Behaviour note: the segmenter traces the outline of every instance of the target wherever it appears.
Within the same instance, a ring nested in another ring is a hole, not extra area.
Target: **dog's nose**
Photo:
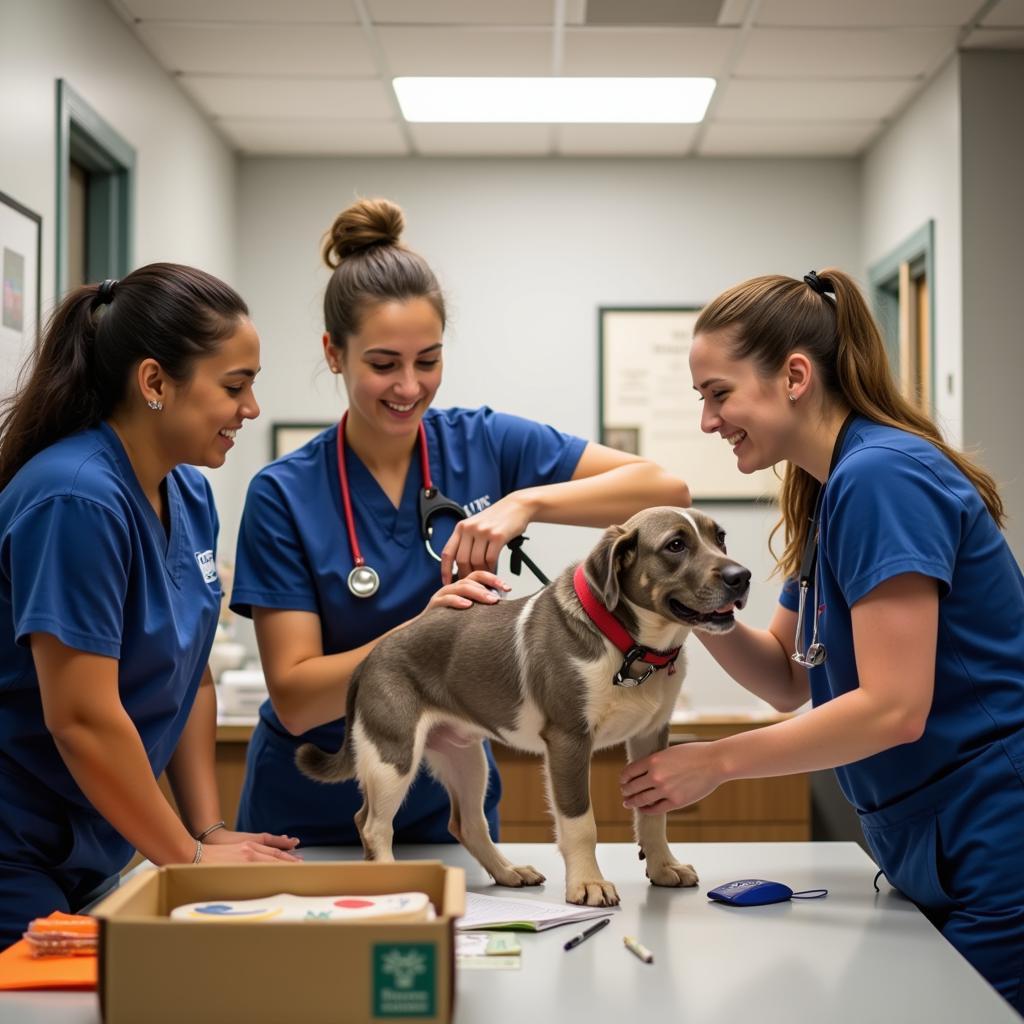
[[[751,577],[751,571],[737,564],[732,564],[722,568],[721,573],[721,577],[724,583],[732,590],[742,592],[748,588]]]

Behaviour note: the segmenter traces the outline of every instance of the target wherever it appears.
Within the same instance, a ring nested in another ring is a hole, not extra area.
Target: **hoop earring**
[[[147,406],[151,409],[155,411],[160,411],[163,409],[163,405],[162,401],[156,400],[147,400]]]
[[[797,396],[791,392],[788,394],[788,398],[791,403],[796,403],[797,399]]]

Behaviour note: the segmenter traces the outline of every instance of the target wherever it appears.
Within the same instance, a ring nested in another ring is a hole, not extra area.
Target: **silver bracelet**
[[[196,848],[192,863],[193,864],[197,864],[201,861],[203,853],[203,845],[201,841],[197,839],[196,842]]]
[[[220,829],[226,828],[226,823],[222,820],[215,823],[194,837],[197,841],[201,842],[214,832]]]

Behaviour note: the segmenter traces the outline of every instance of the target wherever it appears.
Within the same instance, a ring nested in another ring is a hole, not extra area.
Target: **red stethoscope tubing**
[[[346,526],[351,549],[356,567],[361,567],[366,565],[358,543],[344,454],[345,448],[344,432],[348,414],[347,410],[341,418],[337,430],[337,451],[339,483]],[[428,456],[428,446],[425,429],[421,420],[418,427],[418,445],[424,490],[433,491]]]

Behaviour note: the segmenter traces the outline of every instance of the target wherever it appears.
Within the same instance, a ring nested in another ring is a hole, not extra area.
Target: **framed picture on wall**
[[[687,364],[699,308],[626,308],[602,307],[599,311],[599,440],[607,446],[649,458],[682,477],[688,483],[695,503],[704,502],[770,500],[777,496],[778,480],[770,469],[747,475],[740,473],[730,446],[717,434],[704,434],[700,428],[700,407]]]
[[[2,277],[2,292],[0,310],[0,399],[13,394],[20,370],[28,357],[36,350],[39,339],[41,307],[41,217],[0,191],[0,273]]]
[[[274,422],[271,426],[271,442],[270,459],[274,460],[297,449],[328,427],[333,424],[325,422]]]

